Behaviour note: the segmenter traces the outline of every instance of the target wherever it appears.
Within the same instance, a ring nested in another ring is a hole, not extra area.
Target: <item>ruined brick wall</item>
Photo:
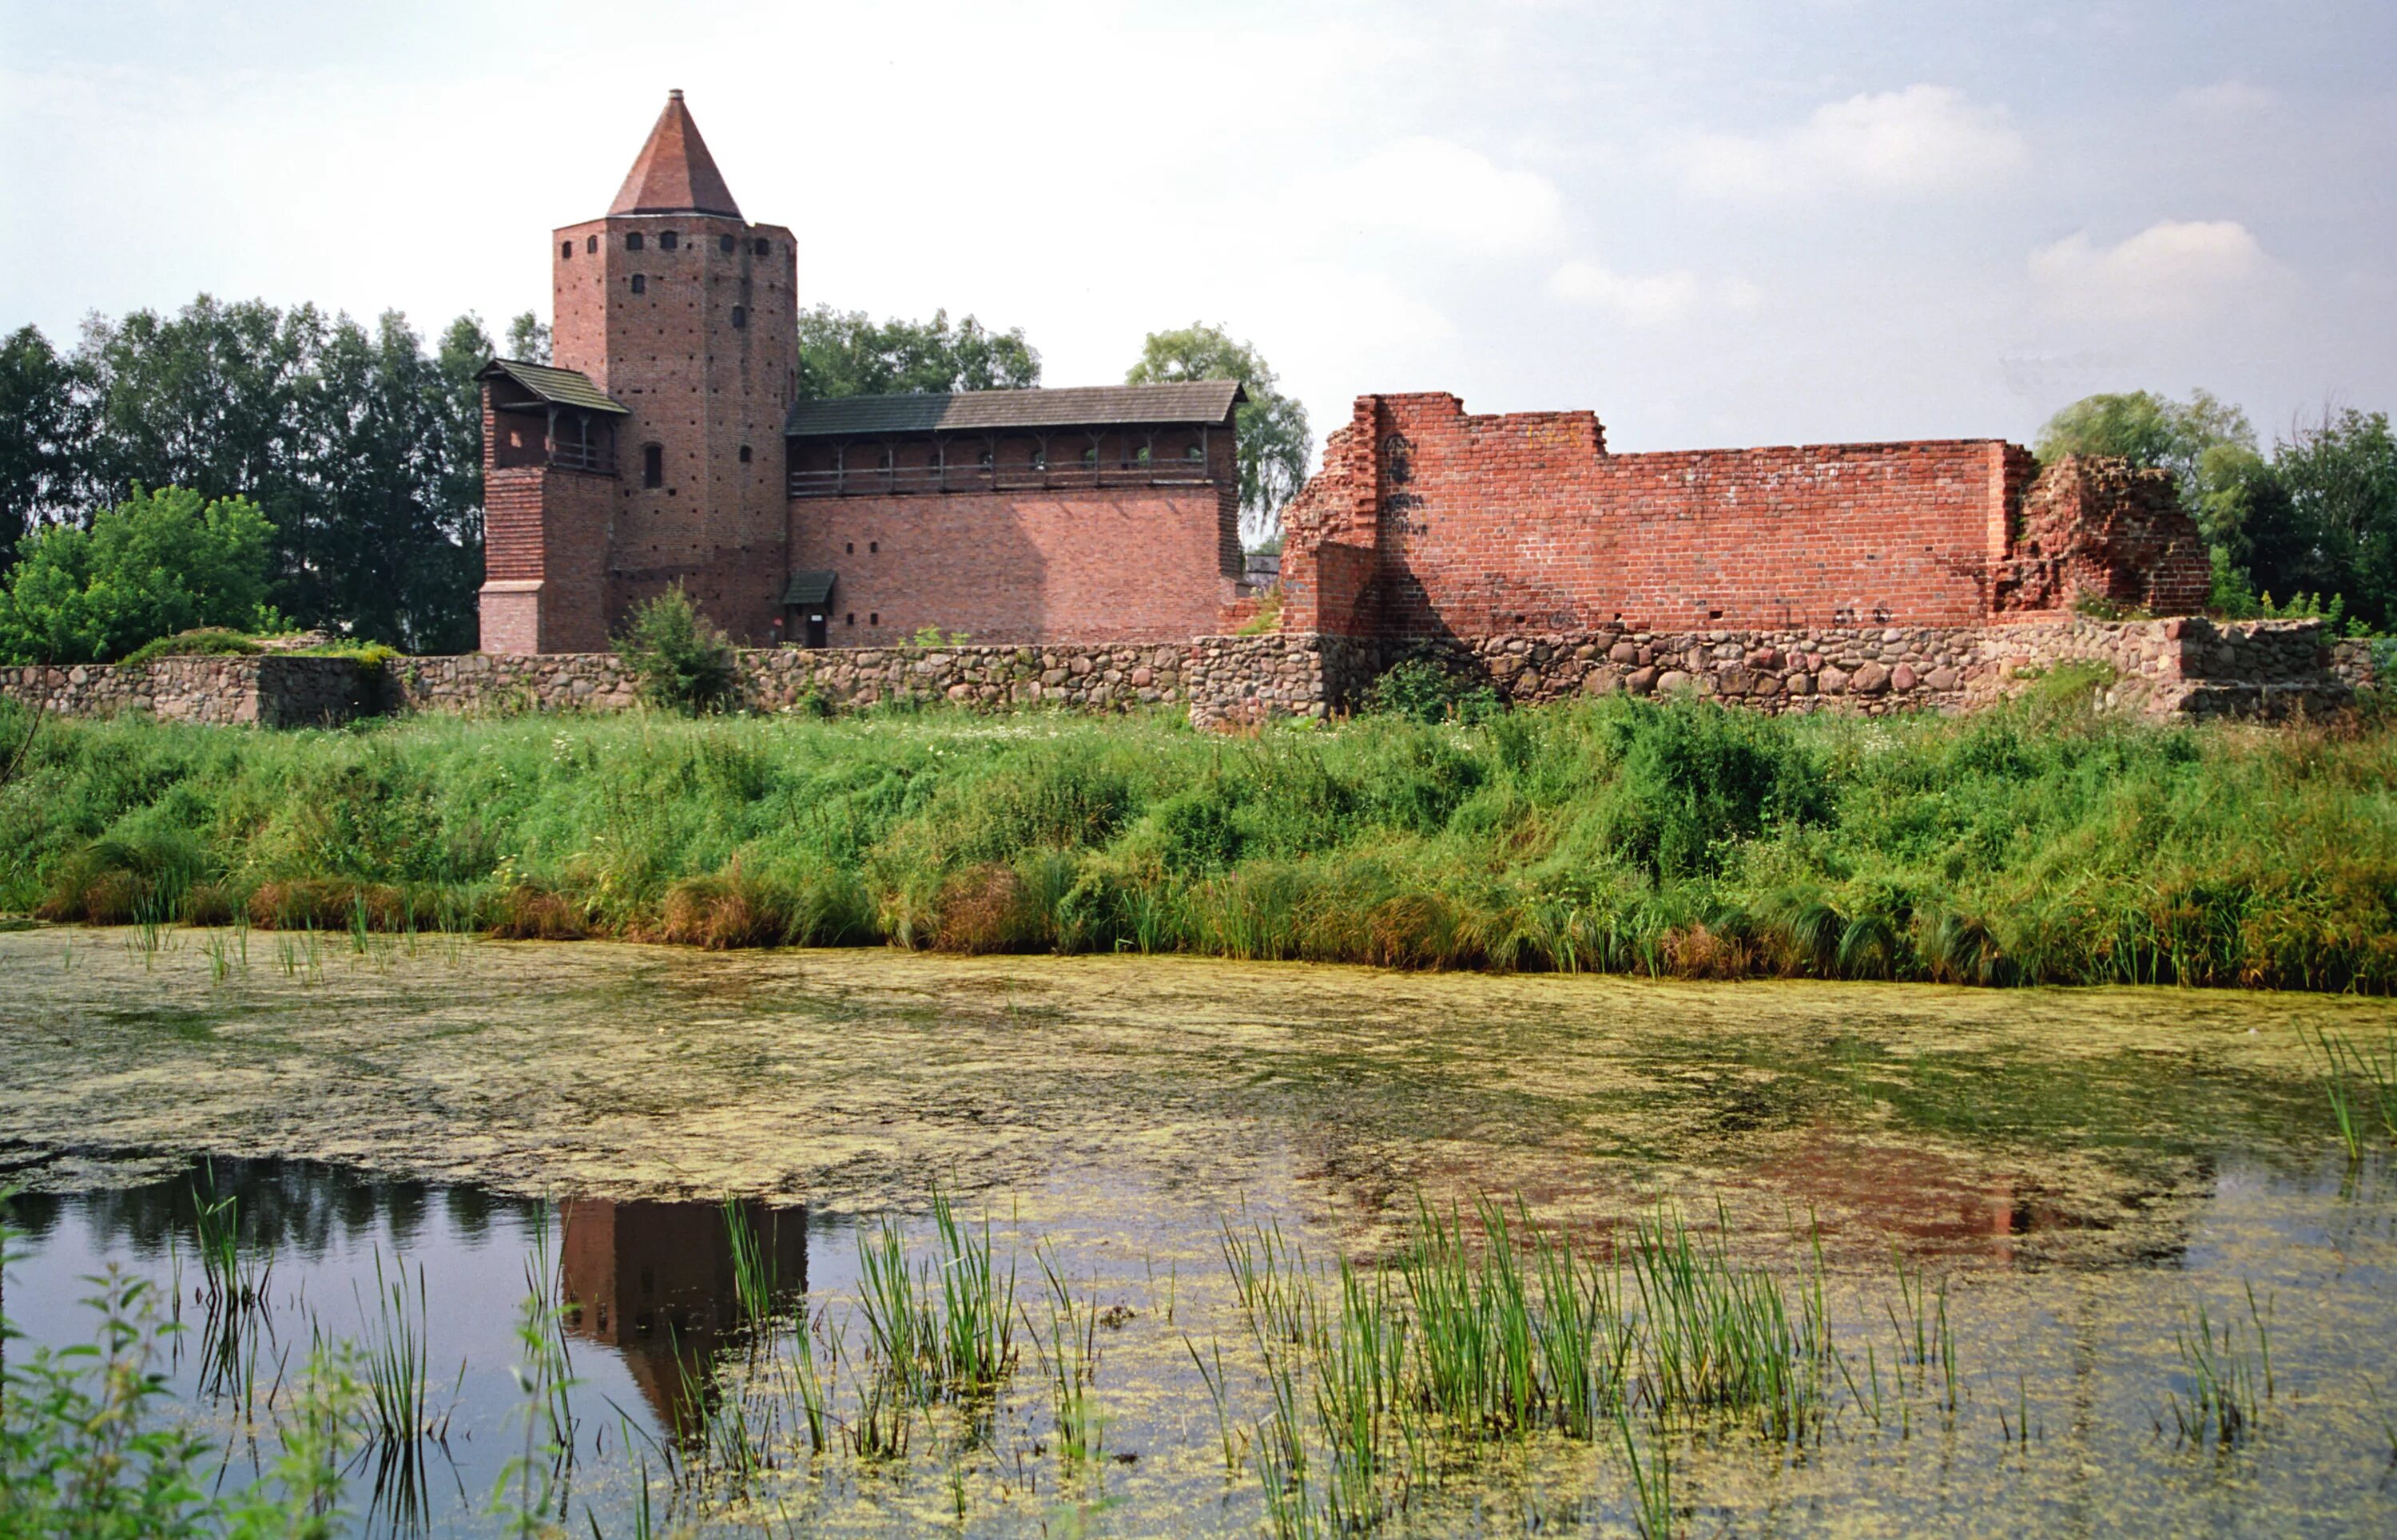
[[[1974,622],[1989,613],[1985,584],[2019,453],[1994,440],[1609,455],[1600,423],[1587,411],[1471,417],[1453,395],[1364,397],[1295,512],[1297,579],[1308,585],[1300,619],[1323,630],[1393,636],[1475,636],[1524,630]],[[1352,603],[1356,551],[1371,551],[1371,594]]]
[[[1284,543],[1279,575],[1283,591],[1282,631],[1363,637],[1377,633],[1380,619],[1373,604],[1375,571],[1378,561],[1376,481],[1372,456],[1378,410],[1364,397],[1350,423],[1329,435],[1320,470],[1282,511]]]
[[[2166,471],[2136,468],[2122,460],[2067,455],[2044,469],[2022,495],[2006,554],[1993,585],[1993,607],[2002,613],[2066,609],[2089,602],[2163,615],[2188,614],[2203,608],[2212,588],[2208,556],[2196,525],[2180,506],[2174,477]]]
[[[1387,638],[1480,637],[1523,631],[1973,625],[1997,613],[1996,586],[2006,581],[2014,608],[2066,612],[2078,593],[2168,615],[2198,609],[2204,599],[2203,553],[2163,473],[2069,462],[2042,478],[2029,452],[1999,440],[1956,440],[1613,455],[1589,412],[1469,416],[1451,394],[1363,396],[1327,449],[1325,467],[1286,513],[1284,629]],[[2023,555],[2033,539],[2076,575],[2068,582],[2023,578]]]
[[[966,633],[978,643],[1021,643],[1060,640],[1183,642],[1213,630],[1233,586],[1221,570],[1219,492],[1210,484],[1189,485],[800,498],[789,502],[791,567],[838,574],[828,614],[827,642],[833,646],[888,646],[928,626]]]

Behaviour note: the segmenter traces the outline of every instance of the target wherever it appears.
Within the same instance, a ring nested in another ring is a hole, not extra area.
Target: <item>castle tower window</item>
[[[643,485],[648,488],[656,488],[663,485],[663,445],[653,443],[643,445]]]
[[[560,256],[561,259],[570,259],[573,250],[571,240],[561,242]]]
[[[646,274],[633,274],[630,280],[630,291],[635,295],[646,294]]]
[[[719,249],[722,254],[730,255],[735,254],[737,244],[736,237],[727,234],[719,237]]]
[[[644,237],[641,232],[634,232],[627,234],[625,238],[625,250],[630,251],[639,251],[644,249]]]
[[[597,234],[593,234],[586,237],[586,244],[585,247],[586,253],[596,253],[598,242]]]
[[[760,257],[769,256],[770,249],[770,243],[767,239],[759,238],[754,242],[754,254]]]
[[[869,626],[878,626],[878,612],[869,612]]]
[[[752,446],[743,445],[739,447],[738,456],[740,463],[747,464],[752,462]]]
[[[672,251],[677,249],[679,241],[678,232],[669,231],[661,232],[659,244],[662,251]]]
[[[730,310],[730,325],[733,329],[745,329],[746,320],[746,311],[744,306],[735,305]]]

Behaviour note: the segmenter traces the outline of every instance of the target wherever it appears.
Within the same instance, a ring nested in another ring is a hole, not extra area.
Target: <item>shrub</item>
[[[1684,878],[1720,870],[1723,847],[1734,841],[1754,839],[1771,824],[1801,823],[1825,816],[1831,803],[1822,773],[1781,722],[1692,701],[1676,701],[1658,708],[1618,708],[1602,718],[1603,733],[1620,770],[1602,820],[1605,838],[1619,855],[1658,878]]]
[[[1495,713],[1500,703],[1493,688],[1449,669],[1430,657],[1404,659],[1382,674],[1365,693],[1359,706],[1362,713],[1399,716],[1427,724],[1453,720],[1475,724]]]
[[[156,639],[133,650],[118,661],[125,666],[143,665],[167,656],[251,656],[262,651],[256,642],[241,632],[221,628],[200,628]]]
[[[613,643],[618,657],[636,679],[641,697],[652,706],[691,714],[722,709],[733,703],[737,689],[737,661],[729,637],[702,615],[678,582],[663,592],[636,607]]]
[[[128,501],[95,515],[88,529],[73,524],[51,526],[27,538],[0,589],[0,657],[20,661],[106,662],[154,639],[198,628],[254,628],[275,623],[264,604],[268,589],[270,525],[262,513],[244,498],[205,500],[196,492],[170,486],[153,493],[138,489]]]

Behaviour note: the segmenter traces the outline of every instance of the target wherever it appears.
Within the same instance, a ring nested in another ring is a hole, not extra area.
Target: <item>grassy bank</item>
[[[1470,728],[1372,718],[1333,730],[1218,739],[1168,721],[897,715],[816,722],[649,718],[410,720],[337,734],[53,722],[0,803],[0,908],[105,923],[167,919],[328,928],[473,927],[528,936],[622,936],[711,946],[889,943],[973,951],[1135,949],[1403,965],[2031,982],[2156,982],[2388,991],[2397,983],[2397,729],[2376,723],[2283,730],[2154,726],[2094,717],[2063,692],[1971,719],[1763,719],[1702,705],[1618,701],[1509,713]]]

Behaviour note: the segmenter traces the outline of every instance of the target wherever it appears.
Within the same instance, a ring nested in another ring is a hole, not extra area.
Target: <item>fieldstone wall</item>
[[[813,701],[833,709],[851,709],[900,699],[988,710],[1037,705],[1103,713],[1183,701],[1189,646],[1150,644],[1054,644],[869,649],[744,649],[737,653],[743,704],[761,710],[793,710]],[[388,666],[390,709],[483,713],[623,709],[636,700],[636,682],[612,653],[532,655],[475,655],[394,659]]]
[[[2370,657],[2337,666],[2319,620],[2225,624],[2195,618],[2119,623],[2076,618],[1956,628],[1868,628],[1660,632],[1608,630],[1393,644],[1322,637],[1345,655],[1340,668],[1319,670],[1320,697],[1292,694],[1307,678],[1290,659],[1317,639],[1285,635],[1281,656],[1264,656],[1237,647],[1263,638],[1202,638],[1191,716],[1203,725],[1239,725],[1279,715],[1315,716],[1349,705],[1377,673],[1410,658],[1426,658],[1475,683],[1485,683],[1512,704],[1540,704],[1584,695],[1689,693],[1769,712],[1834,710],[1864,714],[1928,709],[1960,711],[2016,692],[2064,663],[2097,661],[2113,669],[2109,702],[2157,715],[2281,717],[2343,707],[2370,674]]]
[[[370,674],[351,658],[263,655],[170,657],[137,666],[40,665],[0,667],[0,694],[58,715],[103,718],[134,711],[175,722],[274,726],[336,725],[377,710],[377,691]]]
[[[1190,722],[1197,726],[1218,729],[1257,725],[1277,718],[1323,719],[1342,704],[1347,676],[1357,670],[1356,655],[1364,653],[1366,671],[1371,672],[1373,644],[1325,633],[1276,631],[1253,635],[1224,635],[1197,638],[1191,644],[1188,669]]]
[[[1185,644],[988,645],[916,649],[751,649],[738,653],[743,704],[757,710],[848,710],[904,699],[993,711],[1038,706],[1098,714],[1183,703],[1196,726],[1238,729],[1279,719],[1324,719],[1352,709],[1381,672],[1410,658],[1426,658],[1520,705],[1608,693],[1693,694],[1762,711],[1965,710],[2016,692],[2065,663],[2094,660],[2112,669],[2109,703],[2159,716],[2277,718],[2335,710],[2377,682],[2392,644],[2333,640],[2315,619],[2221,624],[2193,618],[2115,624],[2080,617],[1967,627],[1554,632],[1399,644],[1313,631],[1199,637]],[[134,710],[174,721],[282,726],[341,723],[382,711],[428,710],[479,714],[622,710],[636,703],[636,682],[612,653],[396,657],[376,671],[344,658],[281,656],[170,657],[135,668],[91,666],[0,668],[0,692],[61,715],[105,717]]]
[[[2351,690],[2377,688],[2391,670],[2397,670],[2397,639],[2341,639],[2330,644],[2329,672]]]

